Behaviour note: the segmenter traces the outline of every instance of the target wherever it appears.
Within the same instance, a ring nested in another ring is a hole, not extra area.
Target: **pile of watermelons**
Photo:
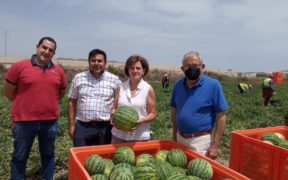
[[[288,149],[288,141],[286,140],[284,135],[280,133],[274,132],[267,132],[262,135],[261,140],[266,143],[275,145],[283,148]]]
[[[194,159],[188,162],[187,156],[181,149],[163,150],[158,151],[154,156],[147,153],[143,153],[136,157],[135,154],[131,148],[126,146],[122,146],[117,148],[113,155],[113,159],[105,159],[100,156],[95,154],[88,157],[85,162],[85,167],[91,177],[92,180],[135,180],[178,180],[190,180],[211,179],[213,175],[213,169],[211,165],[207,160],[199,158]]]

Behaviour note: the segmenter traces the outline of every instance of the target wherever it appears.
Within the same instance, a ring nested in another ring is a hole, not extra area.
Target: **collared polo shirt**
[[[97,79],[91,74],[89,70],[87,70],[76,75],[73,79],[68,93],[68,97],[72,99],[77,99],[76,119],[83,122],[100,121],[109,121],[112,108],[114,100],[115,92],[117,85],[121,82],[119,78],[106,70],[101,77]]]
[[[193,88],[188,89],[186,85],[186,78],[179,79],[176,83],[174,87],[170,104],[172,107],[176,108],[176,125],[178,130],[182,133],[186,134],[190,134],[208,130],[214,127],[217,112],[227,111],[228,106],[224,94],[222,87],[218,80],[214,79],[202,74],[199,80]]]
[[[47,66],[42,66],[37,65],[36,60],[36,55],[33,55],[31,59],[23,60],[12,65],[8,72],[7,71],[6,81],[16,86],[16,93],[14,98],[12,102],[12,111],[11,118],[15,121],[22,121],[45,120],[54,120],[58,118],[59,114],[59,109],[58,105],[59,101],[59,91],[66,88],[66,78],[63,70],[60,66],[54,65],[51,61]]]

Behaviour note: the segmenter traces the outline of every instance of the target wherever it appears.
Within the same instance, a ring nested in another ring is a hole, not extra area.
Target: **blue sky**
[[[191,50],[199,51],[208,69],[231,69],[238,72],[261,71],[271,72],[272,71],[287,70],[288,54],[288,0],[283,0],[24,0],[2,0],[0,4],[0,57],[5,55],[5,34],[7,30],[7,56],[15,56],[28,57],[35,52],[35,46],[40,38],[47,35],[56,39],[58,47],[55,57],[78,58],[86,59],[89,51],[95,48],[105,49],[110,60],[124,61],[132,54],[140,54],[147,58],[150,64],[173,65],[180,67],[182,58],[185,53]]]

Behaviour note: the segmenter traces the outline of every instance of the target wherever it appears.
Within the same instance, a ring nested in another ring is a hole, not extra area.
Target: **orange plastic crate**
[[[114,151],[120,146],[128,146],[132,148],[136,155],[144,153],[149,153],[153,155],[160,150],[170,150],[174,148],[179,148],[183,150],[186,154],[189,160],[196,158],[201,158],[205,159],[209,161],[213,167],[213,180],[221,180],[225,178],[235,179],[239,180],[250,179],[218,163],[217,162],[199,154],[173,141],[169,140],[163,140],[161,141],[157,141],[141,142],[120,144],[108,145],[94,146],[78,147],[70,149],[69,159],[68,178],[70,180],[89,180],[91,179],[88,173],[83,166],[86,158],[92,154],[96,154],[100,155],[105,158],[108,158],[112,159]]]
[[[262,135],[267,132],[275,132],[282,133],[288,140],[288,127],[284,126],[278,126],[276,127],[262,128],[245,130],[233,131],[230,135],[231,139],[230,144],[230,158],[229,167],[252,179],[261,180],[288,180],[288,150],[277,146],[265,143],[260,140]]]

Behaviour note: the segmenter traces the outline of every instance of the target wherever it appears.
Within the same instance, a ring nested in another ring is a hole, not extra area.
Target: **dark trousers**
[[[245,93],[244,92],[244,91],[240,85],[241,84],[238,84],[238,88],[241,94]]]
[[[262,96],[264,99],[264,106],[268,106],[269,103],[271,98],[273,95],[273,90],[270,88],[265,88],[263,89],[262,90]]]
[[[49,180],[53,180],[55,163],[54,156],[55,141],[57,133],[58,128],[58,124],[57,120],[47,120],[43,121],[19,122],[15,122],[15,126],[12,131],[14,140],[14,151],[12,156],[11,165],[11,180],[24,180],[25,176],[25,171],[27,162],[35,137],[38,136],[39,148],[41,160],[42,169],[41,174],[41,179]]]
[[[73,143],[74,147],[87,146],[96,145],[111,144],[111,132],[112,126],[109,121],[105,121],[97,122],[98,121],[92,122],[82,122],[78,120],[77,120],[75,125],[75,129],[73,137]]]

